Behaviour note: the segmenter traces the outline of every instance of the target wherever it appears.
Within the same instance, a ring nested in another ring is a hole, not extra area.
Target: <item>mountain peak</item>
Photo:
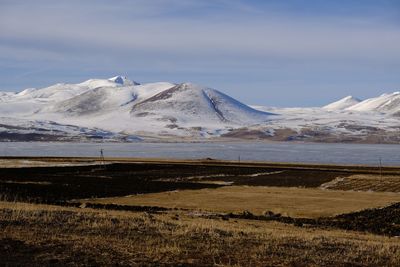
[[[349,110],[356,111],[361,111],[365,112],[365,111],[369,112],[374,111],[386,113],[391,113],[396,112],[400,110],[400,92],[394,92],[392,93],[388,93],[380,95],[380,96],[368,99],[350,108],[349,109]]]
[[[186,82],[174,86],[136,104],[131,108],[131,114],[136,118],[146,117],[147,119],[151,118],[156,121],[165,122],[174,127],[179,127],[176,125],[189,125],[193,127],[209,127],[213,128],[218,127],[223,123],[225,126],[240,125],[251,125],[263,123],[269,119],[269,113],[258,111],[214,89],[209,88],[191,83]]]
[[[108,79],[108,80],[121,85],[139,85],[141,84],[134,81],[129,80],[126,76],[121,76],[120,75],[113,77]]]
[[[177,85],[182,88],[187,89],[201,90],[205,89],[205,87],[194,83],[189,82],[185,82]]]
[[[350,107],[355,105],[361,102],[361,100],[350,95],[339,100],[325,106],[322,108],[329,110],[343,110]]]

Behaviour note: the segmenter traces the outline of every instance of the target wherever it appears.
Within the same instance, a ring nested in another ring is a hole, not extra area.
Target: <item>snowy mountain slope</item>
[[[187,83],[177,85],[165,82],[142,84],[130,81],[125,77],[117,76],[109,79],[93,79],[77,84],[58,84],[40,89],[28,89],[13,95],[1,102],[0,107],[0,114],[35,120],[50,120],[63,124],[102,129],[115,132],[121,132],[126,134],[139,133],[147,135],[190,136],[196,135],[203,136],[215,135],[226,130],[231,127],[238,127],[266,122],[271,114],[255,110],[236,100],[216,90]]]
[[[151,83],[143,84],[139,86],[135,86],[134,89],[138,101],[142,101],[164,91],[173,87],[177,85],[172,83],[166,82],[157,82],[155,83]]]
[[[0,92],[0,103],[4,101],[6,101],[13,97],[15,94],[16,93],[8,92]]]
[[[60,83],[44,88],[38,89],[32,88],[24,90],[14,96],[13,100],[17,101],[36,100],[43,102],[56,101],[62,101],[68,99],[86,92],[90,90],[102,87],[111,87],[115,88],[123,86],[131,86],[137,83],[120,76],[117,76],[110,79],[91,79],[81,83],[75,84],[70,84]]]
[[[265,122],[271,114],[255,110],[216,90],[199,86],[189,83],[182,83],[149,98],[141,102],[136,104],[132,107],[131,114],[136,117],[151,117],[160,121],[169,121],[172,123],[180,123],[200,126],[214,124],[248,124],[246,125]]]
[[[321,108],[271,108],[258,106],[257,109],[275,113],[280,115],[272,117],[268,124],[260,125],[255,125],[240,129],[234,129],[230,132],[222,136],[228,137],[253,138],[280,141],[300,141],[323,142],[383,143],[400,143],[400,119],[383,113],[375,112],[357,112],[342,110],[329,110]]]
[[[77,84],[59,84],[39,89],[27,89],[19,93],[0,93],[0,125],[0,137],[18,136],[16,140],[31,138],[35,140],[54,140],[50,137],[54,135],[55,140],[71,140],[80,136],[85,140],[103,139],[112,140],[125,140],[130,136],[140,136],[149,140],[203,140],[207,138],[234,138],[239,139],[250,138],[285,141],[290,140],[336,142],[375,142],[400,143],[400,93],[385,94],[379,97],[362,101],[352,97],[347,97],[321,108],[284,108],[250,107],[217,90],[188,83],[176,84],[164,82],[140,84],[120,75],[109,79],[93,79]]]
[[[126,76],[117,76],[113,77],[108,79],[108,80],[117,84],[123,85],[126,86],[141,85],[138,82],[129,80]]]
[[[400,92],[396,92],[388,94],[384,94],[378,97],[368,99],[348,108],[346,109],[350,111],[372,112],[395,113],[400,111]]]
[[[347,108],[351,107],[361,102],[359,99],[352,96],[348,96],[346,97],[341,99],[325,106],[323,108],[327,110],[343,110]]]
[[[132,104],[152,96],[158,93],[174,86],[174,84],[168,83],[155,83],[140,85],[136,83],[125,83],[130,85],[118,87],[111,87],[107,86],[94,88],[83,93],[63,101],[56,102],[55,104],[47,106],[37,113],[53,113],[60,114],[64,116],[84,116],[95,115],[100,116],[104,114],[117,113],[116,116],[121,116],[121,112],[127,112],[122,107]],[[99,125],[100,128],[103,125]]]
[[[9,95],[7,98],[3,98],[0,105],[0,114],[4,116],[22,116],[27,117],[38,112],[44,108],[55,103],[69,99],[73,97],[94,89],[100,86],[104,86],[105,85],[113,87],[117,87],[121,85],[110,80],[93,79],[79,84],[65,84],[61,83],[44,88],[38,89],[32,88],[26,89],[16,94]]]
[[[39,89],[29,90],[25,90],[20,93],[16,95],[15,100],[21,101],[26,100],[30,100],[35,99],[43,101],[54,101],[66,99],[80,94],[93,88],[85,84],[66,84],[60,83],[45,88]]]
[[[13,116],[17,115],[22,116],[29,116],[32,114],[66,112],[72,115],[87,114],[102,110],[106,111],[110,108],[117,107],[131,101],[134,96],[142,98],[159,92],[165,89],[173,86],[173,84],[167,83],[161,83],[144,85],[140,85],[136,82],[131,81],[121,76],[117,76],[110,79],[93,79],[77,84],[58,84],[44,88],[38,89],[32,88],[24,90],[19,93],[2,93],[0,96],[1,105],[0,106],[0,114],[4,115]]]
[[[66,114],[76,116],[80,116],[87,115],[98,112],[103,112],[117,108],[124,105],[128,104],[136,99],[136,95],[132,87],[124,87],[120,88],[110,87],[98,87],[63,101],[58,102],[48,108],[43,109],[42,112],[53,112]]]
[[[208,97],[214,108],[220,112],[225,120],[242,124],[251,124],[264,123],[268,121],[272,117],[268,115],[276,115],[268,112],[261,112],[250,107],[217,90],[207,88],[203,90],[205,94]]]
[[[4,117],[0,117],[0,141],[4,142],[5,141],[112,141],[116,142],[127,141],[140,141],[140,138],[133,136],[117,134],[112,132],[96,129],[83,127],[79,127],[72,125],[64,125],[50,121],[44,121],[28,120]]]

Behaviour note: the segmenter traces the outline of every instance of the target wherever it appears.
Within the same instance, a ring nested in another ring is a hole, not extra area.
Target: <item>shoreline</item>
[[[388,174],[400,174],[400,166],[384,166],[357,164],[335,164],[315,163],[293,162],[250,161],[245,161],[221,160],[209,158],[201,159],[158,158],[123,157],[106,157],[103,159],[96,157],[42,157],[0,156],[0,168],[8,168],[1,163],[17,163],[18,161],[28,163],[24,166],[23,164],[19,167],[35,167],[34,162],[42,163],[39,167],[62,167],[62,165],[54,166],[55,163],[60,163],[70,167],[75,166],[101,166],[105,164],[137,164],[174,165],[212,166],[231,167],[241,167],[246,168],[250,167],[271,168],[290,170],[301,170],[336,171],[353,173]],[[17,166],[13,168],[19,168]]]

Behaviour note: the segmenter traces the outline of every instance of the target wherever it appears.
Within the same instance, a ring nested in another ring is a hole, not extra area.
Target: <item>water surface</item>
[[[209,158],[229,160],[237,160],[248,161],[296,162],[313,163],[378,165],[381,158],[382,165],[387,165],[400,166],[400,145],[356,144],[335,144],[313,143],[269,143],[253,142],[219,143],[74,143],[30,142],[5,142],[0,144],[0,156],[86,156],[95,157],[100,155],[100,149],[103,149],[105,157],[129,157],[162,158],[193,159]]]

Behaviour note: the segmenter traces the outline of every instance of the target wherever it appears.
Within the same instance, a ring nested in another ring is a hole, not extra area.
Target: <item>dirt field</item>
[[[0,168],[0,199],[23,201],[42,203],[57,203],[74,199],[100,197],[124,196],[125,195],[187,189],[217,188],[225,184],[267,186],[279,186],[286,187],[290,186],[307,187],[317,187],[338,177],[345,177],[350,173],[339,171],[330,171],[314,169],[289,169],[276,166],[266,167],[242,165],[207,165],[195,163],[178,164],[172,163],[109,163],[105,165],[91,165],[83,166],[81,161],[77,162],[73,161],[71,164],[80,163],[75,166],[56,166],[48,167]],[[66,161],[61,161],[64,165]]]
[[[362,192],[351,191],[358,185],[361,191],[367,191],[383,183],[374,178],[380,170],[373,167],[287,164],[217,162],[213,160],[174,162],[156,161],[109,160],[104,164],[96,164],[90,159],[19,159],[15,162],[8,162],[7,168],[0,168],[0,198],[6,201],[0,202],[0,266],[244,266],[400,266],[400,252],[400,194],[391,192]],[[396,191],[396,183],[400,176],[400,168],[383,168],[382,173],[391,184],[381,191]],[[341,181],[353,181],[351,187],[341,185]],[[331,190],[336,185],[341,190]],[[115,203],[124,205],[112,205],[107,203]],[[47,161],[52,167],[45,166]]]

